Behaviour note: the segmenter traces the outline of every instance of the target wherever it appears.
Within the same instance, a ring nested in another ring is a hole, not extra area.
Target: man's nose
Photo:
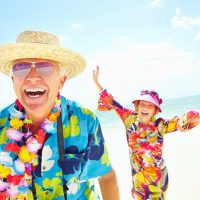
[[[28,79],[26,80],[32,80],[33,81],[41,79],[40,75],[37,71],[35,67],[32,67],[30,72],[29,73],[26,78]]]

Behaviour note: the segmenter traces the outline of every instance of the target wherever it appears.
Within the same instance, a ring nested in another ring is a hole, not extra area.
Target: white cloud
[[[110,89],[118,97],[123,101],[131,100],[133,96],[138,94],[141,89],[154,89],[161,93],[164,98],[168,98],[191,95],[200,91],[197,75],[200,71],[199,67],[200,63],[191,52],[181,49],[175,48],[171,42],[163,42],[155,44],[147,43],[149,44],[136,43],[126,40],[128,41],[121,41],[122,43],[118,41],[114,44],[112,49],[102,51],[88,56],[89,64],[89,68],[94,68],[98,63],[100,66],[100,80],[104,86]],[[93,92],[93,89],[89,90]]]
[[[177,7],[176,12],[176,13],[174,17],[172,17],[171,22],[172,26],[176,28],[182,28],[186,29],[186,30],[191,28],[193,26],[200,26],[200,16],[196,17],[193,17],[183,16],[179,7],[178,9]]]
[[[163,4],[163,0],[150,0],[149,3],[148,7],[155,8],[155,7],[159,7]]]
[[[74,24],[71,24],[68,28],[67,32],[61,35],[59,35],[59,40],[62,45],[62,46],[69,45],[69,42],[73,40],[76,36],[77,38],[77,34],[80,34],[82,31],[83,27],[82,25],[77,23],[72,23]]]
[[[194,41],[195,40],[200,40],[200,30],[195,37]]]

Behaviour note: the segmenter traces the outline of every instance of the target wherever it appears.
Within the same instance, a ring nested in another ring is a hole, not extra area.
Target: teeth
[[[32,98],[36,98],[41,96],[47,91],[41,88],[28,88],[26,89],[25,90],[26,95]]]
[[[29,92],[45,92],[45,90],[41,88],[28,88],[24,91]]]
[[[146,116],[147,115],[149,114],[146,112],[141,112],[141,114]]]

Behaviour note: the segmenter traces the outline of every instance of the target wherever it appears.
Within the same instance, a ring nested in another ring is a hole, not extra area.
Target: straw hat
[[[0,46],[0,71],[7,75],[10,75],[11,67],[14,60],[26,58],[36,58],[53,60],[59,64],[59,68],[61,66],[66,73],[68,79],[76,76],[82,72],[85,68],[86,63],[84,58],[79,54],[75,52],[68,49],[62,48],[60,47],[58,38],[54,35],[50,33],[46,32],[36,31],[25,31],[20,33],[17,39],[15,44],[9,44]]]

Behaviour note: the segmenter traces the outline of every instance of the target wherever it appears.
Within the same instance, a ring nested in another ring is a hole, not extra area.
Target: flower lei
[[[138,114],[135,119],[134,123],[137,127],[137,128],[133,130],[131,129],[128,131],[130,132],[128,140],[129,146],[131,149],[135,151],[135,145],[140,144],[140,147],[144,147],[149,140],[154,140],[156,135],[156,128],[155,123],[156,119],[154,115],[151,120],[148,124],[144,124],[140,118],[139,120]],[[134,132],[134,134],[131,133]]]
[[[43,146],[46,139],[47,135],[46,133],[50,132],[55,129],[53,126],[61,112],[60,104],[61,104],[60,96],[59,93],[55,101],[55,104],[50,114],[41,124],[40,129],[35,133],[33,133],[29,130],[32,124],[32,120],[27,118],[23,107],[17,99],[15,103],[14,108],[10,113],[10,119],[9,117],[10,127],[6,131],[6,135],[11,141],[4,146],[4,151],[0,152],[0,200],[13,199],[26,199],[24,194],[28,190],[28,186],[32,184],[32,171],[37,167],[38,163],[38,152]],[[14,154],[14,159],[10,156],[10,154]]]

